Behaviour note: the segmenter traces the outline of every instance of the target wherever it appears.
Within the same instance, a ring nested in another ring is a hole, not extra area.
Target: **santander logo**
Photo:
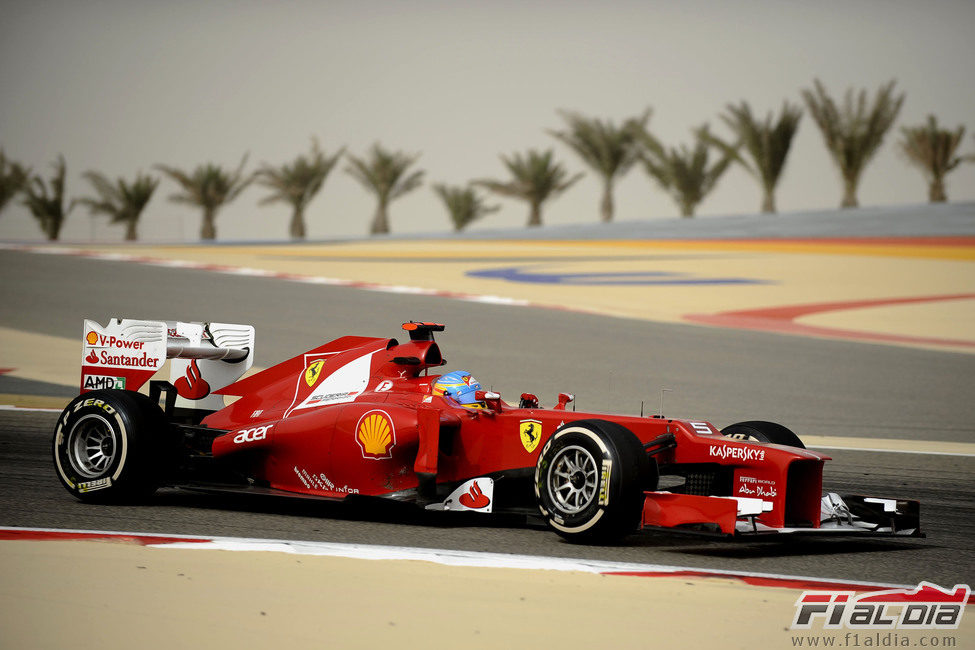
[[[468,492],[459,497],[459,503],[465,507],[475,509],[481,509],[490,505],[490,500],[481,490],[475,480]]]
[[[192,359],[187,369],[186,374],[175,381],[174,385],[179,395],[187,399],[196,400],[201,399],[210,394],[210,386],[203,378],[197,364],[197,359]]]
[[[85,358],[86,362],[93,365],[98,363],[98,357],[92,349]]]

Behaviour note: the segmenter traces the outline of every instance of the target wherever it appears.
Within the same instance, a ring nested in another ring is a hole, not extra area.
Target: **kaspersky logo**
[[[961,584],[956,585],[950,590],[931,583],[922,582],[914,589],[897,589],[862,593],[858,595],[853,591],[804,591],[796,602],[796,611],[791,629],[807,629],[818,623],[823,629],[890,630],[958,629],[970,592],[970,586]]]

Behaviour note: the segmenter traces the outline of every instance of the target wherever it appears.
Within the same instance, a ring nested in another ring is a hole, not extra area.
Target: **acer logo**
[[[267,425],[263,426],[241,430],[233,439],[234,444],[241,444],[250,442],[254,442],[266,439],[268,433],[273,427],[273,425]]]

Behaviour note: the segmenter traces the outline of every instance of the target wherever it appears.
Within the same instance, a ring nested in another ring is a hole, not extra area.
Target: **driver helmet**
[[[480,383],[467,371],[453,371],[439,377],[433,385],[433,395],[449,397],[461,405],[470,408],[483,408],[483,404],[477,401],[475,395],[476,391],[482,389]]]

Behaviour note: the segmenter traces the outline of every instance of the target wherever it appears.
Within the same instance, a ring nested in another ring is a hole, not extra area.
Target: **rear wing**
[[[223,397],[212,393],[235,382],[252,366],[255,335],[253,326],[236,324],[124,319],[112,319],[105,327],[92,320],[85,320],[80,393],[98,389],[112,388],[137,391],[171,359],[169,380],[177,392],[176,407],[216,410],[224,407]]]

